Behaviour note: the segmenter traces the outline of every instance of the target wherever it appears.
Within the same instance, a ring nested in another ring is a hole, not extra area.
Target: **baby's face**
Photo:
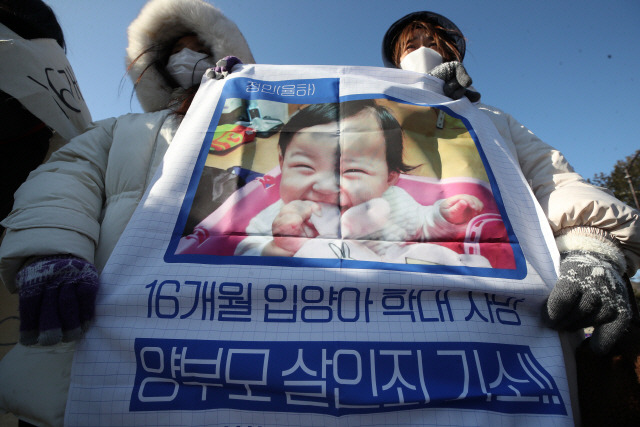
[[[292,139],[284,154],[280,159],[281,174],[280,193],[281,199],[286,203],[296,200],[306,200],[337,205],[339,200],[338,173],[338,145],[337,141],[338,129],[337,122],[314,126],[302,129]]]
[[[386,159],[386,147],[383,133],[374,112],[365,110],[342,121],[341,129],[335,122],[303,129],[294,136],[281,159],[281,172],[280,195],[285,204],[295,200],[303,200],[340,205],[341,212],[379,196],[398,180],[398,172],[389,172]],[[338,135],[342,135],[338,142]]]
[[[384,135],[374,111],[367,109],[343,121],[342,124],[340,145],[341,149],[340,158],[340,207],[343,212],[352,207],[381,196],[389,187],[397,182],[398,172],[390,172],[388,166],[386,158],[386,146]]]

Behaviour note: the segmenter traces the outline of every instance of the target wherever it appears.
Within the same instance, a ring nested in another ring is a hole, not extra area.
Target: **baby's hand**
[[[458,225],[466,223],[481,212],[484,206],[482,202],[477,197],[470,195],[462,194],[447,198],[440,204],[440,212],[444,219],[450,223]]]
[[[319,214],[321,210],[319,204],[311,201],[303,200],[295,200],[283,206],[279,213],[274,220],[272,225],[273,243],[279,248],[293,256],[308,239],[318,236],[318,232],[310,221],[310,219],[313,213]]]

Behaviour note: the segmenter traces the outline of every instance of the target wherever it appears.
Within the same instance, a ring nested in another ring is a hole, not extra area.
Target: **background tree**
[[[640,198],[640,150],[637,151],[624,159],[617,162],[612,172],[608,174],[601,173],[597,174],[589,181],[594,184],[607,188],[613,192],[616,198],[637,209],[640,209],[638,202]]]
[[[592,184],[607,188],[613,192],[615,197],[632,207],[639,209],[638,200],[640,197],[640,150],[637,151],[624,159],[617,162],[613,170],[610,174],[599,173],[589,180]],[[640,272],[631,279],[636,299],[640,307]],[[635,200],[632,191],[632,187],[635,192]]]

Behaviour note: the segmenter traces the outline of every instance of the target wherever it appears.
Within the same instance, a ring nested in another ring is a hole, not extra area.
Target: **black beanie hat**
[[[385,34],[382,43],[382,57],[385,67],[396,68],[393,59],[393,49],[398,37],[405,26],[414,21],[421,21],[434,24],[439,25],[448,30],[451,30],[456,33],[449,34],[450,39],[456,46],[463,60],[466,49],[466,44],[462,33],[456,25],[449,19],[437,13],[426,11],[420,11],[408,14],[398,20],[391,25]]]

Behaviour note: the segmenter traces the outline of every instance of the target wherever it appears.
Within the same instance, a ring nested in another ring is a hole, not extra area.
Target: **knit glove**
[[[451,61],[439,65],[429,72],[428,74],[438,78],[444,81],[443,91],[446,96],[453,99],[459,99],[463,96],[466,96],[471,102],[475,102],[479,101],[481,96],[479,92],[468,88],[472,85],[472,80],[462,63],[455,61]]]
[[[69,255],[43,257],[21,269],[16,276],[16,283],[19,288],[20,342],[25,345],[39,344],[44,345],[52,345],[61,341],[65,342],[77,340],[88,327],[88,323],[94,316],[96,296],[99,284],[97,271],[94,265],[82,259]]]
[[[560,273],[557,281],[543,309],[543,321],[550,327],[560,330],[576,330],[590,326],[594,327],[591,342],[592,351],[599,353],[607,353],[624,332],[631,321],[631,308],[623,276],[622,268],[601,253],[588,251],[569,251],[561,254]]]
[[[227,75],[231,73],[234,66],[238,64],[242,64],[242,61],[238,58],[234,56],[226,56],[218,61],[215,66],[213,70],[213,77],[217,80],[223,79],[227,77]]]

